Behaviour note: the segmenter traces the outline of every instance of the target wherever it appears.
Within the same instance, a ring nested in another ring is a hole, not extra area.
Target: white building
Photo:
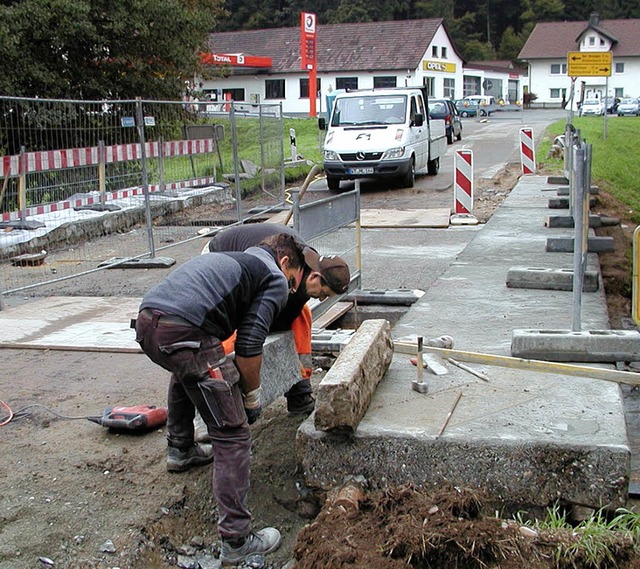
[[[640,19],[600,20],[598,14],[593,13],[588,21],[560,22],[543,23],[537,24],[519,54],[519,58],[528,64],[529,72],[529,90],[537,96],[535,104],[542,106],[560,106],[563,100],[570,101],[572,78],[568,76],[568,53],[573,52],[611,52],[613,64],[611,70],[611,75],[580,77],[575,78],[575,89],[574,104],[587,98],[640,96]]]
[[[442,19],[415,20],[322,25],[316,30],[316,61],[317,79],[316,92],[323,96],[317,98],[316,108],[321,114],[326,108],[325,95],[337,89],[362,89],[378,87],[427,86],[430,96],[458,99],[468,95],[493,95],[496,99],[513,102],[522,100],[523,74],[500,65],[467,67],[451,39]],[[309,73],[302,69],[300,50],[301,42],[300,27],[213,33],[209,40],[211,78],[195,80],[206,97],[218,101],[228,98],[238,101],[261,102],[282,102],[284,114],[309,114]]]

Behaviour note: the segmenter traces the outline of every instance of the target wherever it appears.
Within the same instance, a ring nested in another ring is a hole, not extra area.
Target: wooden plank
[[[353,302],[337,302],[325,312],[313,321],[313,326],[318,329],[325,328],[349,311],[353,306]]]

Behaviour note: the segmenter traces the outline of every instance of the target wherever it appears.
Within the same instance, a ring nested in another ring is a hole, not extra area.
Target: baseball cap
[[[321,255],[316,251],[310,247],[305,247],[303,251],[305,262],[313,271],[320,273],[327,284],[336,294],[341,294],[347,291],[350,283],[350,270],[345,260],[337,255]]]

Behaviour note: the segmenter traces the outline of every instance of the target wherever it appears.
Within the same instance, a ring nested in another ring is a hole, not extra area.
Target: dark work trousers
[[[234,539],[246,536],[251,532],[251,514],[247,506],[247,496],[250,484],[250,458],[251,438],[243,403],[239,380],[239,373],[233,361],[225,357],[220,340],[205,333],[201,329],[178,317],[152,309],[144,309],[139,313],[136,323],[136,340],[151,360],[171,373],[168,395],[168,442],[170,446],[186,449],[194,444],[194,417],[196,407],[207,426],[214,453],[212,489],[218,506],[218,531],[223,539]],[[220,370],[222,379],[214,379],[209,376],[208,364]]]

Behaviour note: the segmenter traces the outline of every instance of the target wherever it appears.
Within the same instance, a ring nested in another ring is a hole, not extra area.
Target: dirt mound
[[[411,485],[389,488],[354,498],[353,486],[346,486],[328,498],[316,520],[301,531],[294,549],[296,561],[295,569],[334,569],[352,567],[372,569],[415,568],[470,568],[533,569],[553,567],[638,567],[632,539],[627,534],[613,535],[607,543],[610,555],[605,563],[592,565],[590,556],[594,553],[587,548],[578,548],[571,554],[559,555],[559,551],[568,551],[580,540],[577,534],[567,529],[536,531],[513,520],[499,519],[493,512],[484,512],[482,493],[446,484],[430,491]]]

